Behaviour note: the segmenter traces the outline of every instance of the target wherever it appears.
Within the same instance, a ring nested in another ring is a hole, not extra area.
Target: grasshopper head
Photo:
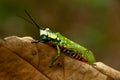
[[[57,39],[57,34],[58,32],[53,31],[48,28],[44,28],[46,29],[40,29],[40,35],[43,40],[45,40],[49,41],[55,39]]]

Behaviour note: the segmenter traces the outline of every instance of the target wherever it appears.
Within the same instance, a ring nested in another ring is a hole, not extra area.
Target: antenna
[[[41,28],[39,26],[33,19],[27,11],[28,10],[24,10],[26,14],[30,19],[37,28]]]
[[[25,14],[31,19],[29,20],[24,17],[17,15],[19,17],[23,19],[33,25],[34,25],[39,29],[44,29],[42,30],[46,29],[44,27],[40,27],[34,20],[31,16],[27,11],[28,10],[24,10]],[[30,20],[31,20],[31,21],[30,22]]]
[[[24,17],[19,15],[16,15],[19,17],[31,24],[34,25],[33,22],[32,22]]]

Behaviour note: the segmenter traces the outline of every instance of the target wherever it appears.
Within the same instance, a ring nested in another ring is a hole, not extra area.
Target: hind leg
[[[60,49],[58,45],[57,44],[57,48],[58,54],[53,58],[51,63],[49,67],[52,67],[54,63],[60,56]]]

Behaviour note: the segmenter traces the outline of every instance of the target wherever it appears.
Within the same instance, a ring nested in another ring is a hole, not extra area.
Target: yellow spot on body
[[[59,40],[58,36],[57,39],[58,40]]]
[[[46,28],[46,30],[49,30],[49,28]]]
[[[82,54],[82,57],[84,57],[84,54]]]
[[[73,41],[70,42],[73,43]]]
[[[57,38],[57,35],[52,33],[50,33],[49,32],[48,37],[55,39]]]

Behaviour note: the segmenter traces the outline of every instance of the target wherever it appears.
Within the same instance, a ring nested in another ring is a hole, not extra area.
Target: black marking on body
[[[80,54],[77,53],[72,50],[69,50],[63,47],[60,47],[61,52],[62,52],[71,57],[74,58],[83,62],[89,62],[87,60],[83,58]]]
[[[81,56],[81,55],[76,52],[72,50],[67,49],[62,46],[59,46],[61,52],[62,52],[66,55],[78,60],[82,61],[83,62],[89,62]],[[56,44],[51,41],[47,42],[47,44],[56,49],[57,49],[57,48]]]

